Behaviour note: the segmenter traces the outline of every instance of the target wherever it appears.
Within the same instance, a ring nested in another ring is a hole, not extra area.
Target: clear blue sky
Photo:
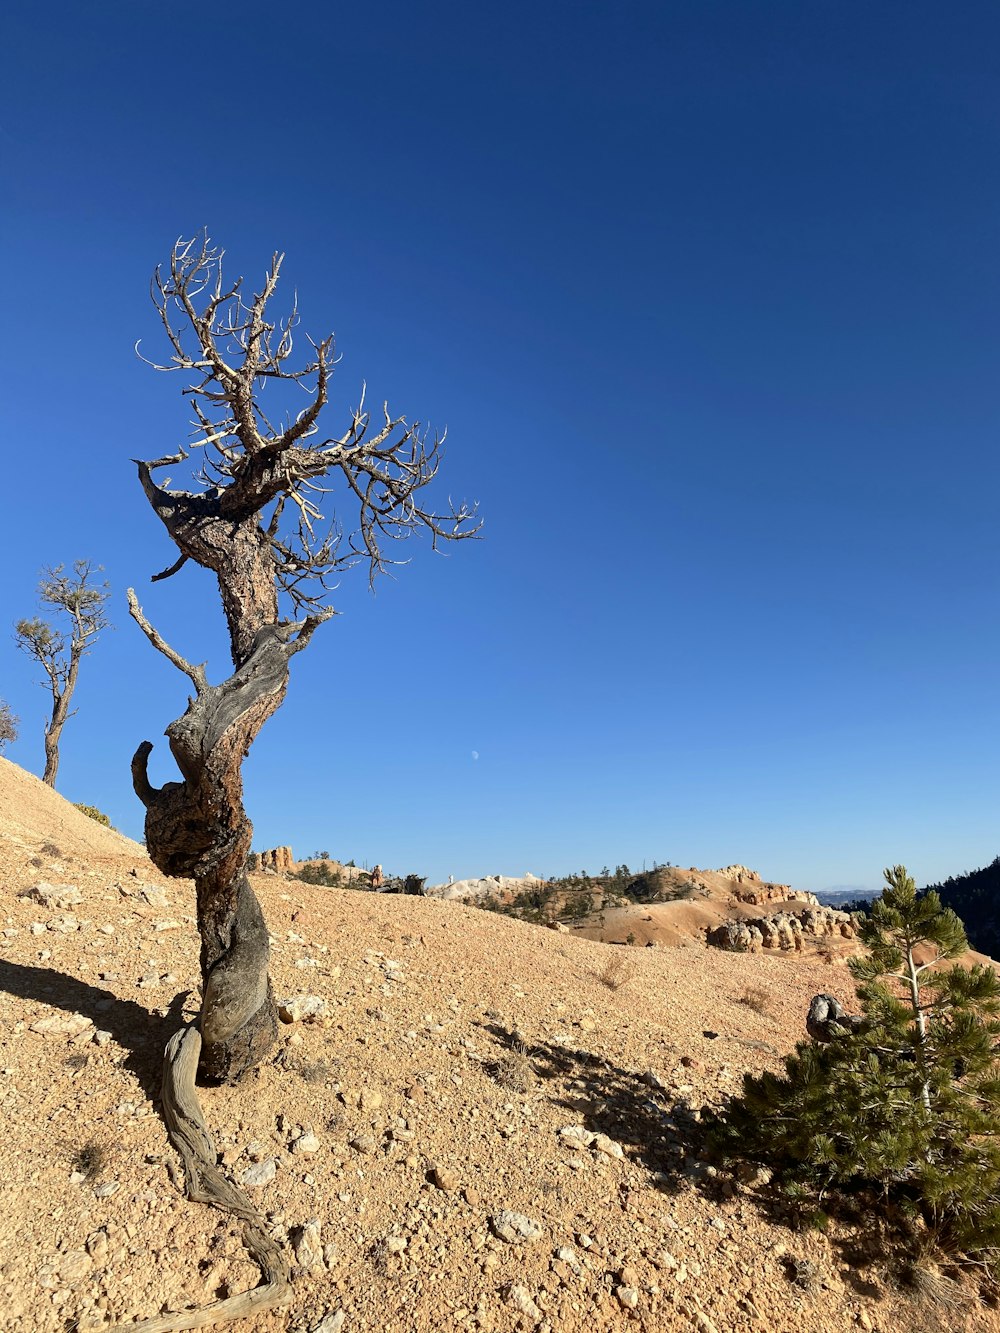
[[[244,770],[256,847],[284,843],[430,875],[567,871],[655,859],[710,867],[738,860],[802,887],[879,883],[881,866],[903,860],[922,883],[990,860],[998,851],[998,431],[1000,427],[1000,12],[994,3],[574,3],[165,6],[118,0],[88,6],[57,0],[40,11],[17,2],[6,12],[0,85],[5,317],[0,334],[6,440],[1,548],[6,622],[30,612],[40,566],[85,555],[106,565],[117,623],[84,664],[75,716],[64,733],[60,790],[103,807],[126,833],[142,834],[127,765],[138,740],[155,739],[154,781],[173,776],[161,731],[184,707],[186,681],[155,653],[125,613],[128,583],[168,640],[219,679],[227,667],[222,617],[212,576],[191,566],[162,585],[147,580],[174,557],[128,460],[171,452],[188,432],[179,379],[152,373],[131,350],[164,351],[146,285],[176,236],[206,226],[253,282],[280,248],[308,331],[336,330],[342,361],[332,390],[331,425],[344,419],[366,378],[371,400],[450,429],[441,489],[482,503],[486,538],[439,559],[424,549],[372,598],[362,571],[343,579],[336,618],[294,662],[288,700],[260,737]],[[0,692],[23,718],[10,758],[39,773],[45,695],[8,634],[0,639]]]

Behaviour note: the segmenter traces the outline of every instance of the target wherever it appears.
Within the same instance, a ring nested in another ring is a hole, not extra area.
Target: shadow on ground
[[[131,1000],[123,1000],[106,990],[50,968],[29,966],[0,959],[0,990],[20,998],[42,1002],[67,1011],[78,1013],[91,1020],[97,1029],[108,1031],[119,1046],[128,1052],[122,1066],[134,1074],[150,1102],[158,1103],[161,1085],[163,1053],[167,1040],[184,1023],[183,1010],[191,991],[180,992],[173,998],[165,1015],[158,1014]]]
[[[559,1085],[550,1100],[568,1111],[567,1123],[580,1124],[590,1132],[604,1134],[622,1146],[626,1156],[646,1169],[650,1185],[672,1196],[689,1187],[717,1205],[732,1192],[733,1173],[712,1154],[702,1108],[651,1075],[627,1069],[595,1053],[545,1042],[526,1045],[520,1034],[493,1023],[485,1029],[508,1050],[524,1052],[538,1078]],[[891,1219],[871,1214],[871,1200],[843,1198],[837,1211],[827,1205],[839,1225],[826,1235],[845,1266],[844,1278],[859,1295],[871,1300],[885,1294],[880,1282],[898,1257],[900,1236]],[[799,1207],[766,1178],[739,1185],[740,1197],[770,1223],[800,1234],[815,1225],[816,1210]],[[785,1268],[790,1284],[809,1289],[809,1265],[796,1258],[791,1246]]]
[[[667,1089],[599,1055],[550,1043],[532,1043],[526,1052],[535,1073],[545,1081],[560,1081],[562,1091],[552,1102],[570,1112],[570,1123],[578,1123],[592,1133],[603,1134],[620,1144],[630,1158],[640,1163],[650,1174],[652,1183],[667,1193],[676,1193],[687,1184],[697,1183],[701,1165],[697,1158],[704,1145],[704,1132],[695,1107],[686,1098],[673,1096]],[[512,1051],[520,1048],[520,1035],[494,1024],[486,1031]]]

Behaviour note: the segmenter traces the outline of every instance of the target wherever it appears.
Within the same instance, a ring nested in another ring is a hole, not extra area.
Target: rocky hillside
[[[849,996],[847,970],[812,953],[728,953],[686,936],[680,949],[628,949],[528,925],[458,903],[315,888],[275,872],[255,879],[274,939],[272,974],[285,1019],[275,1056],[237,1089],[206,1088],[202,1101],[223,1165],[250,1191],[293,1260],[295,1277],[289,1307],[241,1321],[248,1333],[363,1333],[656,1331],[814,1333],[942,1327],[940,1314],[899,1289],[851,1231],[795,1232],[782,1224],[762,1177],[722,1178],[700,1156],[700,1116],[738,1088],[743,1071],[774,1067],[799,1036],[809,998],[820,989]],[[0,1228],[0,1304],[3,1333],[86,1333],[251,1288],[257,1280],[235,1225],[215,1211],[184,1199],[178,1160],[165,1135],[158,1102],[161,1054],[167,1037],[197,1012],[197,947],[190,885],[162,880],[136,844],[100,828],[15,766],[0,761],[0,865],[5,899],[1,960],[0,1102],[4,1115],[4,1208]],[[994,1314],[970,1303],[944,1316],[950,1329],[996,1329]]]

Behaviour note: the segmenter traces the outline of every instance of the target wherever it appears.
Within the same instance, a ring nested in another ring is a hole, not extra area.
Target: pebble
[[[320,1219],[312,1218],[301,1227],[294,1229],[292,1237],[293,1249],[296,1262],[301,1268],[308,1271],[321,1263],[323,1257],[320,1239]]]
[[[92,1269],[93,1261],[90,1255],[84,1250],[70,1250],[58,1260],[58,1277],[64,1283],[71,1283],[86,1277]]]
[[[541,1321],[543,1314],[532,1298],[526,1287],[519,1285],[513,1285],[509,1288],[508,1301],[513,1307],[536,1322]]]
[[[315,1020],[324,1016],[327,1009],[327,1002],[320,996],[308,994],[298,994],[281,1000],[277,1001],[278,1013],[282,1021],[288,1024]]]
[[[373,1136],[369,1135],[358,1135],[350,1140],[350,1146],[355,1149],[358,1153],[365,1154],[370,1154],[375,1152],[376,1148],[376,1142]]]
[[[503,1209],[489,1218],[491,1227],[499,1238],[510,1243],[525,1241],[534,1241],[540,1239],[543,1233],[542,1225],[523,1214]]]
[[[115,1194],[120,1188],[120,1182],[116,1181],[108,1181],[96,1187],[93,1192],[96,1198],[108,1198]]]
[[[459,1177],[455,1171],[443,1165],[436,1165],[431,1169],[430,1178],[437,1188],[443,1191],[453,1191],[457,1189],[459,1184]]]
[[[55,886],[45,882],[40,882],[32,886],[18,897],[23,901],[34,901],[46,907],[59,910],[64,910],[80,904],[83,900],[83,896],[77,887],[70,885]]]
[[[107,1232],[102,1229],[90,1234],[86,1241],[86,1249],[95,1262],[100,1263],[107,1258],[109,1246]]]
[[[30,1024],[30,1030],[44,1035],[73,1037],[81,1034],[94,1026],[91,1020],[78,1013],[53,1015]]]
[[[638,1306],[639,1296],[638,1290],[634,1287],[621,1285],[615,1289],[615,1295],[620,1304],[625,1308],[634,1309]]]
[[[291,1152],[296,1155],[313,1154],[320,1150],[320,1141],[310,1127],[291,1143]]]
[[[597,1134],[593,1136],[592,1146],[594,1150],[610,1157],[617,1159],[624,1159],[624,1153],[621,1145],[603,1134]]]
[[[270,1157],[252,1165],[244,1170],[240,1177],[240,1182],[244,1185],[250,1187],[258,1187],[269,1183],[276,1176],[277,1164],[275,1157]]]
[[[346,1316],[342,1309],[325,1316],[320,1322],[311,1329],[310,1333],[340,1333],[344,1327]]]

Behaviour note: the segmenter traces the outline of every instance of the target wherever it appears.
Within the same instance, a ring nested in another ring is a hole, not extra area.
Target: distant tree
[[[204,665],[193,665],[163,640],[129,590],[130,613],[155,647],[191,680],[195,692],[184,714],[165,729],[182,779],[154,789],[146,772],[151,743],[144,740],[132,760],[134,788],[145,806],[148,854],[163,873],[195,880],[203,982],[199,1069],[208,1078],[234,1081],[261,1060],[276,1038],[276,1013],[268,971],[268,931],[246,873],[252,828],[242,803],[241,764],[259,730],[285,699],[291,657],[306,647],[318,626],[335,613],[325,600],[329,578],[360,562],[367,566],[370,582],[391,564],[392,541],[425,531],[433,544],[471,537],[478,529],[473,510],[464,505],[434,509],[422,498],[441,461],[441,439],[383,408],[374,428],[362,400],[338,435],[319,430],[336,359],[332,335],[310,345],[305,365],[292,369],[296,308],[280,321],[268,314],[284,256],[274,255],[259,293],[245,296],[241,280],[224,284],[221,252],[204,239],[175,244],[166,271],[155,272],[151,293],[172,353],[156,370],[182,373],[195,422],[192,446],[201,456],[191,489],[174,488],[154,475],[186,463],[188,450],[136,464],[143,491],[178,551],[177,559],[153,581],[172,577],[189,561],[211,571],[217,581],[229,632],[233,672],[221,685],[209,684]],[[345,543],[338,528],[320,535],[320,503],[327,479],[338,480],[356,510],[356,527]]]
[[[0,754],[7,745],[16,740],[18,735],[18,725],[20,720],[13,712],[9,704],[5,700],[0,700]]]
[[[961,920],[932,892],[920,897],[904,866],[885,871],[886,887],[858,931],[869,952],[848,964],[859,983],[860,1016],[834,1024],[824,1041],[803,1043],[785,1060],[785,1074],[746,1075],[743,1092],[716,1123],[711,1134],[725,1155],[767,1162],[791,1197],[807,1197],[829,1208],[839,1192],[891,1199],[902,1213],[921,1218],[934,1240],[949,1248],[974,1255],[996,1271],[1000,1247],[1000,1069],[996,1055],[1000,1029],[1000,980],[991,967],[939,966],[968,948]]]
[[[44,730],[45,766],[42,781],[54,787],[59,765],[59,744],[64,725],[71,715],[70,705],[77,683],[80,663],[101,632],[110,626],[104,610],[110,594],[108,583],[94,583],[94,576],[103,570],[88,560],[76,560],[70,575],[62,564],[46,569],[38,585],[38,596],[41,604],[55,613],[55,623],[39,617],[19,620],[14,627],[17,646],[42,666],[46,679],[42,682],[52,694],[51,714]]]

